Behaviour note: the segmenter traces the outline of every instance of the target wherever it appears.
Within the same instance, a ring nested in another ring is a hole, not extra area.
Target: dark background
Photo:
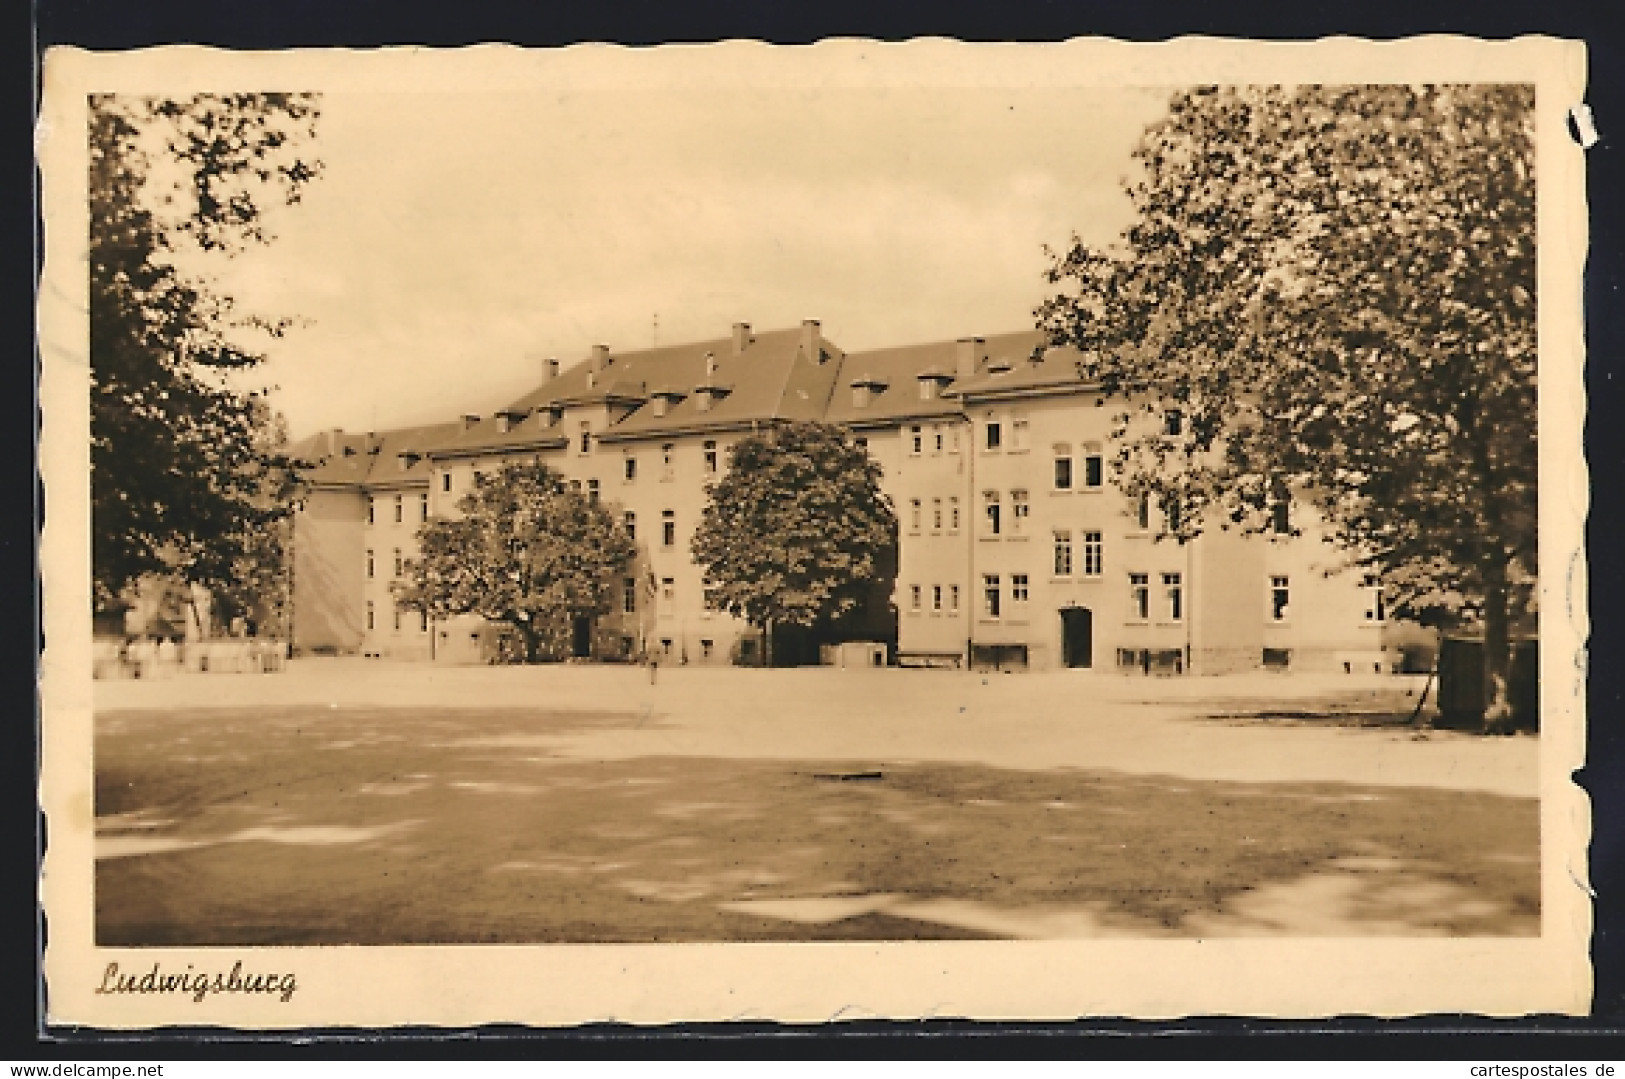
[[[888,5],[840,0],[797,7],[773,3],[497,3],[480,0],[249,0],[36,0],[29,10],[28,57],[15,47],[5,68],[18,95],[8,113],[20,129],[7,163],[9,224],[17,239],[9,266],[31,289],[13,288],[12,347],[0,434],[15,487],[0,543],[13,585],[4,592],[10,700],[3,744],[5,840],[5,1009],[0,1010],[0,1056],[11,1060],[180,1059],[199,1057],[376,1057],[583,1056],[673,1058],[792,1056],[934,1057],[1329,1058],[1619,1060],[1624,1043],[1604,1032],[1625,1030],[1625,983],[1620,896],[1625,890],[1625,739],[1617,719],[1625,689],[1617,607],[1625,598],[1621,546],[1621,412],[1625,257],[1621,219],[1625,49],[1615,13],[1607,2],[1369,3],[1136,3],[1113,0]],[[243,49],[414,44],[448,47],[492,40],[541,47],[597,40],[633,45],[749,38],[789,44],[842,35],[895,41],[927,35],[974,40],[1056,41],[1083,35],[1150,41],[1192,34],[1271,39],[1308,39],[1338,34],[1386,39],[1433,32],[1505,39],[1533,32],[1588,41],[1590,102],[1602,140],[1588,152],[1591,243],[1586,282],[1589,414],[1585,440],[1594,488],[1588,529],[1592,625],[1588,765],[1579,776],[1595,802],[1591,879],[1596,892],[1596,996],[1591,1018],[1536,1017],[1512,1022],[1443,1015],[1388,1023],[1354,1017],[1319,1023],[1198,1020],[1158,1024],[1098,1020],[1070,1025],[930,1023],[844,1025],[838,1028],[691,1027],[655,1032],[608,1028],[560,1033],[493,1028],[456,1034],[396,1031],[387,1042],[352,1031],[306,1032],[303,1046],[217,1030],[182,1031],[138,1038],[42,1026],[35,879],[37,852],[35,782],[37,704],[32,663],[40,643],[35,547],[42,500],[33,455],[38,416],[33,399],[32,291],[38,260],[37,174],[21,148],[36,115],[39,56],[55,43],[109,50],[187,42]],[[26,269],[21,254],[23,238],[33,240]]]

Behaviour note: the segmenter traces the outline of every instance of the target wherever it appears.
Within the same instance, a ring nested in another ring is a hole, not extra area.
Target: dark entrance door
[[[591,634],[591,620],[586,617],[578,617],[573,620],[572,633],[572,655],[577,658],[586,658],[590,656]]]
[[[1062,655],[1065,666],[1072,668],[1092,668],[1092,613],[1089,608],[1073,607],[1060,610],[1062,622]]]

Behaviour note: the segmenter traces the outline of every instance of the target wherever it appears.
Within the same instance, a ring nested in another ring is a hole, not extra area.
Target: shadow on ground
[[[639,717],[508,710],[308,708],[107,713],[97,718],[97,943],[104,945],[203,945],[835,940],[1283,935],[1532,935],[1538,933],[1538,803],[1479,793],[1343,785],[1215,782],[1073,770],[1031,771],[913,762],[834,763],[668,757],[586,762],[551,755],[548,742],[593,727],[638,725]]]

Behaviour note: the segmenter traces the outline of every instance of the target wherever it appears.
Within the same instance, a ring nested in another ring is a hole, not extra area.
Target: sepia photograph
[[[582,990],[583,1006],[470,1004],[480,1017],[544,1022],[807,1014],[728,970],[746,962],[771,982],[811,962],[868,1014],[924,1014],[914,997],[869,990],[863,971],[933,969],[949,1015],[1126,1013],[1584,1009],[1586,933],[1583,880],[1585,799],[1566,783],[1581,744],[1584,616],[1577,283],[1584,250],[1580,150],[1559,123],[1583,87],[1584,51],[1552,40],[1289,52],[1216,41],[1185,55],[1146,47],[840,43],[298,57],[167,50],[137,57],[52,54],[45,154],[54,243],[80,244],[46,364],[46,496],[77,507],[48,522],[46,708],[46,799],[68,840],[45,875],[65,1008],[118,1026],[207,1021],[211,1005],[250,1025],[348,1018],[293,1007],[340,960],[395,974],[397,1002],[365,1022],[424,1020],[434,971],[654,964],[664,980]],[[1384,988],[1316,998],[1213,991],[1259,973]],[[682,1000],[691,963],[728,985],[730,1011]],[[1125,973],[1067,989],[1060,958]],[[1405,997],[1406,964],[1428,968],[1442,995]],[[1170,970],[1222,987],[1182,994]]]

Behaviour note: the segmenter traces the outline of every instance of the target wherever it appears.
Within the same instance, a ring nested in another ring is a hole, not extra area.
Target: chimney
[[[653,414],[658,418],[664,418],[667,414],[670,402],[668,397],[664,395],[656,395],[652,400]]]
[[[957,346],[956,379],[963,381],[975,377],[979,368],[986,359],[985,339],[978,337],[958,338]]]
[[[344,432],[342,428],[332,428],[322,433],[322,437],[319,443],[321,456],[330,456],[338,452],[342,443]]]
[[[714,377],[717,371],[717,362],[714,353],[708,351],[705,356],[705,376],[708,381]]]
[[[804,319],[801,324],[800,347],[803,354],[813,363],[822,363],[822,351],[820,327],[820,322],[815,319]]]
[[[463,430],[470,430],[476,426],[480,420],[479,414],[466,414],[462,416]]]
[[[544,386],[550,383],[557,377],[559,371],[559,361],[555,358],[550,357],[543,360],[541,364],[541,381]]]
[[[736,322],[732,324],[732,340],[733,354],[740,355],[752,341],[750,323]]]
[[[603,343],[592,346],[588,367],[589,373],[595,374],[604,370],[610,364],[609,347]]]
[[[700,412],[708,412],[713,402],[713,394],[706,392],[701,392],[696,396],[695,403],[696,410]]]

